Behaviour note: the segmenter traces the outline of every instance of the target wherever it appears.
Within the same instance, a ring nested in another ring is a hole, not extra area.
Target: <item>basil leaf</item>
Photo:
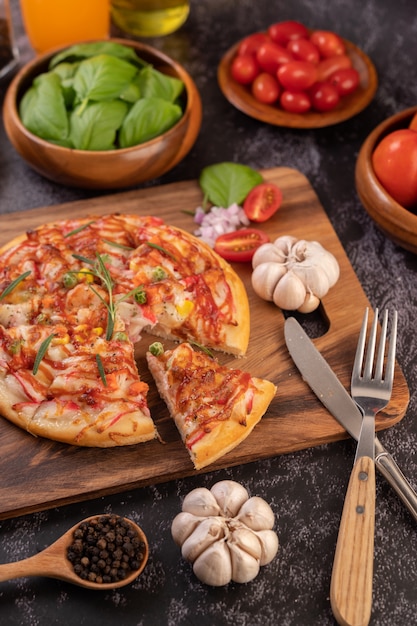
[[[50,70],[63,61],[67,61],[71,62],[103,54],[110,55],[128,61],[138,67],[143,67],[147,64],[143,60],[139,58],[133,48],[114,42],[93,42],[82,44],[76,44],[55,55],[51,60],[49,66]]]
[[[63,95],[61,90],[59,76],[49,73],[45,73],[40,75],[34,80],[33,85],[24,95],[20,104],[19,111],[22,122],[26,128],[41,138],[48,140],[56,140],[60,141],[66,139],[69,129],[68,118]]]
[[[163,74],[149,65],[147,67],[141,70],[138,77],[138,82],[142,97],[147,98],[155,97],[160,98],[169,102],[175,102],[183,91],[184,87],[184,83],[179,79]]]
[[[133,103],[140,99],[141,95],[141,90],[135,77],[132,82],[121,92],[119,98],[127,102]]]
[[[120,100],[111,100],[113,101],[91,103],[85,108],[79,107],[72,112],[70,118],[70,138],[74,147],[83,150],[109,150],[115,148],[115,143],[116,133],[122,124],[128,110],[128,105]]]
[[[205,195],[213,205],[220,207],[227,208],[234,203],[241,205],[251,189],[263,181],[262,176],[255,170],[247,166],[230,162],[224,162],[205,167],[200,174],[199,183]]]
[[[63,62],[56,66],[50,73],[57,74],[60,79],[61,83],[65,80],[71,79],[74,75],[75,72],[78,67],[78,64],[72,63]]]
[[[85,104],[90,100],[98,101],[109,100],[116,98],[125,90],[137,72],[136,68],[126,61],[107,55],[99,55],[85,60],[80,63],[74,78],[73,86],[77,94],[78,101]]]
[[[128,147],[145,142],[163,133],[173,126],[182,117],[182,109],[177,105],[170,103],[158,98],[145,98],[137,101],[131,108],[124,121],[119,134],[119,143],[122,148]]]

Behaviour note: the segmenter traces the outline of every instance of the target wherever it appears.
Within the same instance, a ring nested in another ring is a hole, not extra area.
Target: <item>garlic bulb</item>
[[[256,294],[265,300],[272,301],[279,307],[285,310],[297,310],[303,313],[311,312],[317,308],[321,300],[338,280],[340,273],[338,262],[332,254],[315,241],[298,240],[291,236],[281,236],[272,243],[263,244],[256,250],[252,260],[252,285]]]
[[[256,577],[261,567],[271,562],[276,555],[279,545],[277,534],[272,530],[274,523],[274,514],[268,503],[258,496],[250,497],[246,489],[236,481],[224,480],[213,485],[211,489],[198,488],[188,493],[183,502],[182,511],[174,518],[171,528],[172,537],[181,550],[183,558],[192,563],[194,573],[204,583],[213,586],[222,586],[230,582],[245,583]]]

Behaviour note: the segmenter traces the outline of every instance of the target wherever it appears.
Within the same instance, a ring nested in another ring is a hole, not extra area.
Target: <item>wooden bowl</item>
[[[202,117],[202,106],[200,96],[194,81],[182,66],[163,53],[145,44],[121,39],[113,39],[113,41],[132,47],[143,60],[150,63],[158,70],[182,80],[186,84],[183,96],[184,113],[181,119],[170,129],[162,135],[139,145],[127,148],[104,151],[92,151],[71,149],[55,145],[34,135],[23,126],[18,113],[18,107],[21,98],[36,76],[47,69],[50,60],[59,50],[51,51],[34,59],[22,68],[11,82],[5,97],[3,115],[6,132],[15,149],[32,168],[45,177],[58,183],[74,187],[97,189],[117,189],[129,187],[158,177],[170,170],[184,158],[193,146],[200,130]]]
[[[372,164],[372,155],[378,143],[389,133],[402,128],[407,128],[417,110],[417,106],[405,110],[385,120],[372,131],[361,147],[357,160],[355,170],[355,180],[357,192],[362,203],[370,216],[384,233],[397,244],[413,253],[417,253],[417,215],[402,206],[391,197],[376,177]]]
[[[221,90],[228,101],[241,111],[249,116],[272,125],[303,129],[312,129],[330,126],[344,121],[359,113],[371,102],[377,89],[378,81],[376,69],[369,57],[357,47],[348,41],[343,39],[347,54],[351,59],[353,67],[359,72],[360,82],[357,90],[348,96],[343,97],[335,108],[327,113],[311,111],[304,114],[291,113],[282,109],[277,105],[269,105],[258,102],[252,95],[249,87],[240,84],[233,80],[230,70],[231,65],[241,42],[236,44],[226,52],[218,67],[218,82]]]

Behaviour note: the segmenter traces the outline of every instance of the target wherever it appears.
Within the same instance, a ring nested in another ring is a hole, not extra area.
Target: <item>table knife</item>
[[[357,406],[351,397],[314,344],[294,317],[290,317],[285,321],[284,330],[286,344],[290,354],[302,377],[314,392],[320,401],[354,439],[358,440],[362,422],[362,415]],[[376,435],[375,440],[375,464],[377,468],[397,494],[413,517],[417,522],[417,497],[416,493],[399,468],[391,455],[384,447]]]

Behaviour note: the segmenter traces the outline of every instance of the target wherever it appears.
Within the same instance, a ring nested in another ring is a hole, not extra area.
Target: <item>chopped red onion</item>
[[[245,213],[242,207],[235,203],[227,208],[217,207],[213,207],[207,214],[200,206],[196,210],[194,220],[200,227],[193,233],[213,248],[217,238],[223,234],[235,231],[242,226],[248,226],[250,222]]]

